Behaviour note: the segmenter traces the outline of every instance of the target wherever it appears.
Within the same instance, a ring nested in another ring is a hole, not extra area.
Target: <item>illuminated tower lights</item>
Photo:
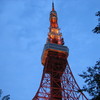
[[[75,80],[69,65],[67,59],[67,58],[69,54],[69,50],[67,46],[62,46],[64,45],[64,41],[62,37],[62,33],[61,33],[59,28],[58,26],[58,22],[57,13],[54,8],[54,3],[52,3],[52,11],[50,13],[50,24],[48,36],[46,44],[45,44],[41,59],[41,61],[44,67],[43,72],[42,78],[41,81],[40,86],[36,94],[33,98],[32,100],[88,100],[86,96],[83,94]]]

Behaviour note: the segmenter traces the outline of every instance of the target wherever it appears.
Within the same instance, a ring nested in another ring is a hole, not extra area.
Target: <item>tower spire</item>
[[[52,11],[55,11],[54,6],[54,2],[52,0]]]
[[[52,0],[52,11],[50,13],[50,26],[48,36],[47,42],[51,43],[60,44],[58,45],[63,45],[64,43],[62,36],[62,32],[61,34],[59,27],[58,26],[58,20],[57,13],[54,8],[54,3]]]

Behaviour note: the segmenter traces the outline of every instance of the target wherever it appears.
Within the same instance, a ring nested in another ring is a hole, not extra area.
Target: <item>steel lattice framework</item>
[[[39,89],[38,90],[34,98],[32,99],[35,100],[88,100],[85,95],[81,92],[79,87],[75,80],[69,65],[66,59],[63,54],[57,52],[51,51],[49,51],[49,55],[51,55],[47,58],[47,62],[45,67],[44,68],[42,78]],[[60,54],[60,58],[59,56]],[[65,66],[66,64],[66,68]]]
[[[41,61],[42,61],[43,66],[44,66],[42,78],[39,89],[38,90],[36,94],[32,100],[88,100],[84,94],[83,94],[75,80],[69,65],[67,59],[67,58],[69,54],[69,50],[67,46],[63,46],[64,44],[63,40],[62,35],[59,31],[57,20],[57,14],[55,10],[54,9],[54,3],[52,3],[52,11],[50,13],[50,25],[47,42],[44,47],[44,48]]]

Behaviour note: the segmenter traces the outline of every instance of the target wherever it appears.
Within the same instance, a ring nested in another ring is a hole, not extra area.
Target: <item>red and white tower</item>
[[[67,46],[64,46],[64,41],[62,37],[62,33],[60,33],[60,30],[58,26],[57,19],[58,21],[57,14],[57,13],[54,8],[54,3],[52,3],[52,11],[50,13],[50,24],[48,36],[46,44],[45,44],[42,56],[41,61],[44,67],[43,72],[42,78],[39,89],[38,90],[36,94],[32,100],[88,100],[85,95],[81,92],[79,87],[75,80],[69,65],[67,59],[67,58],[69,54],[69,50]]]

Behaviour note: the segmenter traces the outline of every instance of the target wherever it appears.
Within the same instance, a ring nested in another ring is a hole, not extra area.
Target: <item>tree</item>
[[[2,100],[10,100],[10,95],[7,95],[3,97]]]
[[[98,24],[92,31],[95,33],[100,34],[100,11],[99,11],[96,13],[97,14],[95,15],[99,17],[98,20]]]
[[[7,96],[3,96],[2,99],[3,100],[10,100],[10,95],[5,95]],[[3,93],[2,89],[0,89],[0,98],[2,93]]]
[[[92,95],[92,99],[90,100],[100,100],[100,61],[99,59],[93,67],[88,67],[86,72],[84,72],[78,76],[81,76],[85,81],[86,85],[84,86],[82,87],[84,88],[80,90],[88,92],[91,97]]]

